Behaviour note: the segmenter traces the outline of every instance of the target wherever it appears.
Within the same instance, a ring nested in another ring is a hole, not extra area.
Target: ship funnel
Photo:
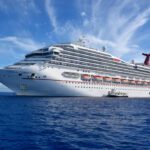
[[[146,65],[150,66],[150,54],[141,53],[143,54],[142,55],[146,56],[144,63],[144,65]]]

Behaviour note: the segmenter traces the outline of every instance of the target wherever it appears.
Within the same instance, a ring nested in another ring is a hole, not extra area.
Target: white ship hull
[[[71,79],[65,78],[62,76],[62,72],[67,71],[76,72],[78,71],[76,70],[65,69],[56,67],[51,67],[43,69],[39,67],[33,67],[35,68],[31,68],[24,70],[9,70],[5,69],[0,71],[0,82],[1,82],[6,86],[12,90],[18,95],[35,96],[67,96],[74,97],[72,96],[93,97],[100,97],[107,96],[109,91],[113,90],[114,89],[119,92],[123,92],[127,94],[129,98],[130,97],[150,97],[150,87],[139,86],[133,85],[118,84],[110,83],[106,83],[87,82],[83,81],[79,78],[80,79]],[[31,78],[31,74],[34,72],[37,76],[33,78]],[[84,73],[82,72],[77,72],[79,73]],[[21,74],[21,76],[18,75]]]

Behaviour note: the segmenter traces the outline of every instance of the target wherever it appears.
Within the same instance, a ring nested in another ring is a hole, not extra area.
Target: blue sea
[[[86,98],[60,97],[53,98],[49,97],[21,97],[13,95],[3,94],[0,97],[0,150],[150,150],[150,99],[107,98]]]

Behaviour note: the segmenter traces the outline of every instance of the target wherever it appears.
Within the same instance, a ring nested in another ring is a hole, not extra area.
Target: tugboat
[[[128,97],[127,93],[120,92],[116,92],[115,89],[110,90],[112,91],[108,91],[108,93],[107,97]]]

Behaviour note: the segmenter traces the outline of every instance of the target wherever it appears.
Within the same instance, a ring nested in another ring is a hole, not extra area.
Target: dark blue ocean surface
[[[0,150],[150,150],[150,99],[127,99],[95,98],[60,98],[38,97],[22,97],[1,95],[0,98]]]

